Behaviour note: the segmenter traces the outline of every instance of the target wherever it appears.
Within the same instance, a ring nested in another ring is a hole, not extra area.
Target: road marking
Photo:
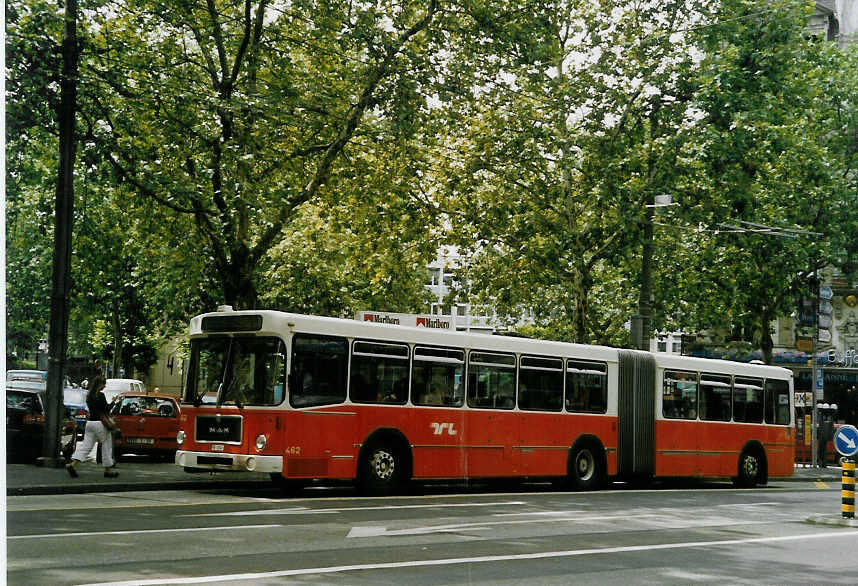
[[[227,526],[217,527],[188,528],[174,529],[132,530],[118,531],[84,532],[67,533],[45,534],[11,536],[7,536],[7,540],[41,539],[54,538],[84,537],[108,535],[133,535],[159,533],[195,532],[206,531],[221,531],[239,529],[255,529],[280,527],[280,525],[274,524],[267,524],[265,525]]]
[[[504,525],[502,526],[542,523],[577,522],[623,519],[628,520],[628,515],[607,516],[603,515],[595,515],[587,517],[565,517],[543,518],[527,520],[482,522],[418,527],[406,529],[388,531],[385,527],[375,526],[353,527],[347,536],[349,538],[388,536],[422,535],[434,533],[446,533],[468,529],[480,530],[493,526]],[[635,515],[635,518],[648,517],[659,517],[663,515],[651,514]]]
[[[735,503],[715,505],[718,507],[734,507],[741,508],[763,506],[781,506],[783,503],[772,501],[767,502],[751,503]]]
[[[520,506],[528,504],[522,501],[505,501],[503,502],[477,503],[447,503],[403,505],[393,505],[358,507],[331,508],[325,509],[311,509],[304,507],[296,507],[281,509],[266,509],[247,511],[241,511],[180,515],[186,517],[233,516],[268,515],[321,514],[332,514],[359,511],[418,509],[458,508],[465,507],[469,508],[478,507],[503,506]]]
[[[227,498],[220,500],[192,500],[184,502],[171,502],[159,500],[153,497],[142,496],[128,496],[129,493],[97,493],[99,498],[106,499],[118,499],[118,502],[107,502],[103,501],[92,504],[86,504],[81,501],[92,501],[91,494],[65,495],[72,505],[45,505],[31,502],[37,499],[31,496],[17,496],[7,497],[8,512],[63,511],[77,511],[99,509],[127,509],[153,507],[185,507],[244,504],[249,501],[264,502],[282,502],[283,499],[258,497]]]
[[[826,489],[831,488],[825,482],[819,481],[815,481],[815,483],[814,483],[816,487],[822,489]]]
[[[153,586],[167,584],[194,584],[233,581],[251,581],[294,576],[341,573],[345,572],[390,569],[412,567],[424,567],[479,563],[542,559],[648,551],[724,546],[831,538],[858,537],[858,531],[831,531],[822,533],[725,540],[718,541],[681,542],[645,545],[556,551],[527,554],[518,554],[406,561],[385,563],[376,563],[283,570],[278,571],[206,576],[178,577],[143,580],[138,578],[133,580],[85,584],[81,586]]]

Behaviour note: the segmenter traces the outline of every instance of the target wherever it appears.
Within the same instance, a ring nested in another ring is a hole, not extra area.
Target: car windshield
[[[271,337],[218,337],[194,340],[191,346],[191,363],[183,400],[197,405],[214,402],[218,405],[231,404],[241,407],[245,405],[276,405],[282,401],[285,376],[285,344],[279,338]]]
[[[41,413],[42,409],[36,394],[8,389],[6,391],[6,402],[7,408],[22,409],[30,412]]]
[[[114,408],[114,414],[125,415],[140,415],[162,417],[173,417],[177,415],[177,410],[173,400],[158,397],[148,396],[127,396],[120,399]]]

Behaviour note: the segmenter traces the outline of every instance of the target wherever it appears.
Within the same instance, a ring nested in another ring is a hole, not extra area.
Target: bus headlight
[[[185,432],[183,430],[179,430],[176,437],[177,445],[181,446],[184,443],[186,436]]]
[[[256,437],[255,444],[257,451],[263,451],[267,444],[267,437],[263,434],[261,434]]]
[[[247,458],[245,462],[245,466],[247,470],[252,472],[256,469],[257,463],[255,457],[251,457],[253,456]]]

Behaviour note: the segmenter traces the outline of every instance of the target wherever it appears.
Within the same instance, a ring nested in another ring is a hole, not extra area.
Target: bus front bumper
[[[283,456],[273,456],[186,451],[177,450],[174,463],[185,468],[213,470],[225,470],[270,473],[282,473],[283,467]]]

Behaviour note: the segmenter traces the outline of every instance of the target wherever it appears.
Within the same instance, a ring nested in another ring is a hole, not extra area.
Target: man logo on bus
[[[448,422],[440,423],[436,422],[432,422],[431,425],[433,427],[435,435],[442,435],[445,429],[447,430],[447,434],[452,436],[457,434],[457,430],[454,429],[454,423]]]

